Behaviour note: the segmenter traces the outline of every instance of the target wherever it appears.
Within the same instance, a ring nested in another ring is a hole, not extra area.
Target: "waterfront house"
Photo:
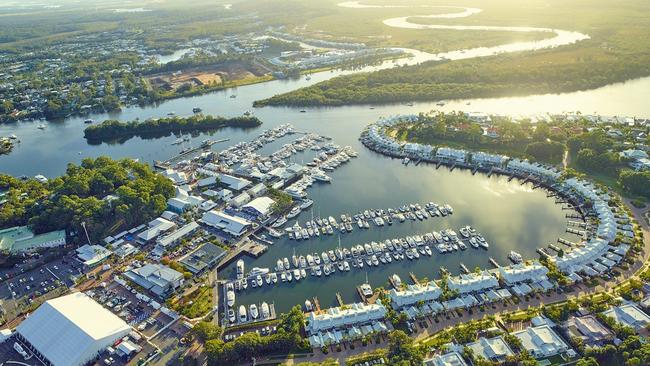
[[[465,345],[472,350],[475,356],[479,356],[491,361],[500,362],[505,360],[509,356],[514,356],[514,353],[502,336],[490,338],[481,337],[476,341]]]
[[[440,297],[442,291],[435,282],[432,281],[424,285],[420,284],[407,285],[406,289],[395,290],[397,289],[392,289],[389,293],[388,297],[390,298],[393,308],[397,309],[416,304],[420,302],[425,302],[434,301]]]
[[[503,155],[492,154],[483,152],[471,152],[471,162],[476,165],[484,167],[503,167],[506,162],[508,158],[507,156]]]
[[[496,278],[486,271],[478,273],[462,274],[456,277],[448,277],[447,282],[449,289],[458,291],[460,294],[475,293],[499,287],[499,284]]]
[[[361,325],[370,323],[381,320],[385,317],[387,310],[383,305],[378,303],[374,304],[353,303],[342,307],[336,307],[330,308],[324,311],[316,312],[310,312],[306,317],[306,322],[305,329],[308,334],[312,334],[335,329]]]
[[[442,147],[437,149],[436,153],[436,157],[439,159],[457,163],[465,163],[467,156],[467,152],[464,150],[455,149],[444,147]]]
[[[213,267],[222,257],[226,255],[226,251],[218,246],[211,243],[206,243],[194,251],[181,258],[179,262],[189,271],[194,274],[202,273],[206,269]]]
[[[571,338],[580,338],[585,346],[602,346],[613,341],[615,337],[612,331],[611,331],[597,320],[595,316],[590,315],[579,317],[572,317],[567,320],[564,325],[568,336]]]
[[[633,303],[628,303],[623,305],[614,307],[602,313],[605,315],[612,318],[617,322],[625,326],[631,327],[638,331],[646,327],[650,322],[650,317]]]
[[[540,283],[548,280],[547,274],[549,269],[539,263],[540,262],[535,261],[529,264],[520,263],[502,267],[499,268],[499,274],[502,281],[507,285],[511,286],[520,283]]]
[[[525,349],[529,351],[534,358],[542,358],[549,357],[568,351],[570,348],[554,330],[548,325],[541,325],[543,326],[529,327],[520,331],[511,333],[520,340],[523,349]]]

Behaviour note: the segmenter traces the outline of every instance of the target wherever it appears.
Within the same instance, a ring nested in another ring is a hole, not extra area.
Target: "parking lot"
[[[26,364],[32,366],[45,366],[40,360],[33,356],[29,350],[25,347],[23,347],[27,355],[27,359],[17,352],[14,348],[14,344],[17,340],[15,336],[12,336],[4,342],[0,344],[0,364]]]

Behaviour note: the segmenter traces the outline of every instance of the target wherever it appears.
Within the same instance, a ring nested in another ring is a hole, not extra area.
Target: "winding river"
[[[212,146],[215,150],[256,137],[263,130],[284,123],[292,123],[297,129],[331,136],[336,144],[353,146],[360,156],[331,174],[333,184],[316,185],[308,191],[314,202],[314,215],[338,217],[342,213],[355,213],[361,209],[394,207],[406,203],[431,201],[451,204],[456,211],[452,216],[364,231],[357,230],[342,237],[342,247],[385,238],[392,238],[435,230],[472,225],[492,244],[487,255],[478,255],[472,250],[446,255],[435,255],[430,259],[386,265],[366,272],[372,286],[384,286],[390,273],[399,273],[405,280],[410,271],[419,277],[436,277],[440,265],[457,274],[461,262],[471,269],[477,266],[488,267],[487,257],[491,256],[505,264],[508,251],[515,249],[525,257],[536,257],[535,248],[555,242],[560,236],[572,239],[565,231],[565,212],[540,190],[497,176],[488,177],[461,170],[436,169],[428,165],[408,166],[366,150],[357,139],[363,128],[383,116],[428,111],[432,109],[474,111],[515,115],[525,115],[577,111],[607,115],[650,116],[650,78],[643,78],[588,91],[519,97],[446,101],[445,106],[436,106],[435,102],[408,105],[354,106],[331,108],[307,108],[305,113],[287,107],[266,107],[253,111],[265,124],[254,130],[227,129],[192,135],[191,142],[196,146],[205,138],[231,138],[228,142]],[[190,115],[193,107],[201,107],[206,114],[230,116],[240,115],[251,108],[253,101],[300,88],[341,75],[364,71],[372,71],[444,57],[454,59],[485,56],[485,50],[476,49],[433,55],[413,50],[414,57],[356,70],[330,71],[313,74],[310,80],[277,80],[199,96],[172,100],[156,105],[126,108],[121,111],[49,122],[44,130],[37,129],[38,121],[0,125],[0,137],[15,133],[21,141],[11,154],[0,157],[0,172],[28,176],[43,174],[50,177],[61,174],[70,162],[76,163],[84,158],[106,155],[116,158],[136,158],[147,162],[168,158],[178,153],[183,147],[171,144],[177,136],[146,140],[136,137],[121,143],[90,145],[83,139],[84,119],[89,118],[99,121],[109,118],[126,120],[162,117],[173,111],[180,115]],[[283,311],[309,297],[318,296],[323,307],[335,304],[334,292],[340,292],[345,301],[355,301],[357,297],[354,287],[365,280],[366,271],[353,271],[342,275],[337,274],[327,279],[315,279],[249,291],[236,297],[239,304],[274,300],[277,311]],[[258,260],[246,259],[247,269],[253,266],[272,267],[278,257],[290,257],[292,253],[305,254],[334,248],[337,244],[336,236],[301,243],[280,239]],[[578,41],[583,35],[564,38],[562,31],[553,30],[556,46]],[[284,138],[264,148],[263,153],[270,153],[289,140]],[[297,163],[310,161],[313,153],[309,151],[294,158]],[[487,48],[493,53],[519,46],[510,45]],[[302,222],[311,217],[311,212],[304,212],[297,218]],[[219,276],[230,276],[233,270],[229,267]],[[463,15],[471,11],[461,9]]]

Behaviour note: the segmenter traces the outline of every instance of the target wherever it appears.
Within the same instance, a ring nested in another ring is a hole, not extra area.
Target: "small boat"
[[[308,311],[312,311],[313,308],[311,302],[309,300],[305,300],[305,309]]]
[[[257,319],[259,316],[259,314],[257,306],[255,304],[251,304],[249,307],[249,312],[251,316],[252,319]]]
[[[287,219],[291,219],[297,216],[301,211],[300,207],[297,206],[297,207],[292,208],[290,212],[286,215]]]
[[[523,257],[518,253],[514,251],[510,251],[508,257],[512,262],[517,264],[522,262],[523,261]]]
[[[264,301],[261,305],[261,315],[262,319],[268,319],[270,316],[270,312],[269,305],[265,302]]]
[[[94,120],[90,119],[87,119],[85,120],[84,121],[85,124],[90,124],[94,123]]]
[[[402,283],[401,279],[397,274],[393,274],[391,277],[392,281],[396,288],[400,288]]]
[[[244,305],[240,305],[239,310],[239,321],[242,322],[246,322],[247,320],[247,314],[246,309]]]
[[[236,264],[237,272],[237,277],[241,278],[243,276],[244,272],[244,261],[240,259],[241,260],[238,260]]]
[[[234,310],[232,309],[228,309],[228,319],[230,323],[234,323],[236,320],[236,315]]]
[[[305,199],[300,205],[300,209],[304,210],[305,209],[309,208],[313,203],[313,200],[307,199]]]

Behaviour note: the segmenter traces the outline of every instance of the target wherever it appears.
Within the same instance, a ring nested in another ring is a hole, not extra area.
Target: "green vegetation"
[[[273,188],[269,187],[267,191],[268,195],[272,198],[274,202],[271,207],[272,214],[281,214],[289,211],[293,204],[293,199],[290,195],[283,191]]]
[[[197,337],[200,341],[204,342],[211,339],[215,339],[220,338],[223,333],[223,329],[214,323],[209,321],[201,321],[194,325],[192,329],[192,334]]]
[[[87,127],[84,131],[85,138],[91,141],[110,141],[121,138],[126,139],[136,136],[147,138],[169,135],[175,132],[191,132],[212,130],[225,127],[236,127],[247,128],[259,126],[263,123],[256,117],[252,116],[242,116],[229,118],[198,115],[185,118],[178,117],[155,119],[150,119],[143,122],[136,121],[124,122],[113,120],[106,120],[100,124]]]
[[[170,308],[191,319],[206,315],[213,307],[213,289],[208,286],[201,286],[186,294],[180,297],[175,297],[168,300],[167,304]]]
[[[304,325],[304,316],[299,306],[295,306],[287,314],[282,314],[276,333],[268,336],[261,336],[257,333],[249,332],[237,338],[231,342],[225,343],[220,339],[216,338],[212,339],[208,339],[205,343],[205,349],[208,359],[208,365],[230,365],[250,361],[251,357],[266,356],[311,350],[308,343],[301,335],[301,329]]]
[[[463,98],[514,96],[519,95],[566,92],[596,88],[615,82],[650,75],[650,41],[644,36],[650,27],[648,20],[639,15],[647,14],[649,3],[639,0],[628,0],[614,4],[605,0],[564,2],[557,0],[547,2],[535,1],[523,3],[504,0],[477,5],[484,9],[483,13],[468,18],[445,21],[440,19],[430,20],[440,24],[495,25],[514,24],[576,30],[588,34],[591,38],[574,45],[537,51],[450,62],[427,62],[420,65],[340,77],[301,89],[260,101],[258,105],[288,105],[292,106],[385,103]],[[389,34],[409,32],[414,47],[423,46],[449,31],[390,30],[384,30]],[[381,31],[371,27],[365,19],[354,21],[355,28],[362,27],[374,30],[367,35],[374,35]],[[396,17],[398,12],[408,12],[407,15],[419,12],[432,13],[430,9],[415,9],[399,10],[389,9]],[[366,9],[354,13],[362,19],[367,12],[369,17],[377,16],[378,11]],[[463,31],[469,35],[491,33]],[[377,18],[377,28],[382,24]],[[387,36],[388,42],[392,42],[392,37]]]
[[[388,349],[387,356],[389,365],[402,366],[421,366],[424,359],[425,353],[424,347],[415,345],[414,340],[401,330],[392,331],[388,336]]]
[[[491,116],[491,121],[478,123],[470,119],[468,115],[460,112],[445,113],[433,111],[419,116],[415,123],[410,122],[400,123],[390,128],[388,134],[403,142],[414,142],[436,146],[442,146],[495,153],[557,165],[561,163],[566,166],[565,177],[585,174],[596,181],[626,195],[645,200],[650,199],[650,171],[634,171],[627,167],[628,161],[620,156],[621,151],[632,148],[639,141],[636,137],[639,132],[648,132],[648,127],[632,127],[620,125],[615,129],[610,126],[601,126],[583,117],[573,121],[558,115],[549,121],[533,123],[527,119],[513,120],[507,117]]]
[[[172,182],[158,174],[154,173],[148,165],[131,160],[113,160],[107,157],[101,157],[94,159],[84,159],[80,165],[69,164],[65,175],[50,180],[45,184],[32,179],[23,182],[8,175],[0,175],[0,190],[6,190],[5,202],[0,208],[0,228],[29,224],[36,233],[65,229],[72,235],[78,237],[78,242],[85,242],[84,223],[91,241],[96,242],[121,228],[133,227],[157,217],[166,207],[166,201],[175,194]],[[104,199],[110,195],[114,196],[112,200]]]

